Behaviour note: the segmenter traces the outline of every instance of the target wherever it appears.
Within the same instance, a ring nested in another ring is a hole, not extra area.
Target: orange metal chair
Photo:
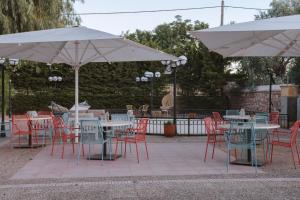
[[[21,144],[21,136],[32,136],[32,131],[30,128],[30,122],[28,117],[26,116],[28,115],[12,115],[12,134],[11,141],[14,136],[18,136],[18,141],[19,147]],[[35,142],[38,143],[37,137],[35,137]],[[31,141],[28,142],[31,143]]]
[[[63,160],[64,154],[64,148],[66,143],[70,140],[72,144],[73,156],[75,152],[74,146],[75,140],[75,139],[79,137],[75,135],[74,131],[76,128],[65,125],[63,119],[60,117],[54,116],[53,114],[52,119],[53,123],[54,131],[52,138],[52,145],[51,156],[53,156],[54,149],[55,143],[58,139],[62,141],[62,150],[61,157]]]
[[[214,157],[214,152],[216,143],[221,142],[225,142],[225,140],[223,138],[218,140],[217,137],[217,133],[215,127],[215,123],[211,117],[206,117],[205,119],[204,117],[205,132],[206,130],[207,138],[206,147],[204,161],[205,162],[206,160],[208,148],[208,144],[213,144],[212,160]]]
[[[219,125],[227,123],[224,120],[221,116],[219,112],[212,112],[213,119],[215,127],[216,133],[219,134],[224,135],[225,129],[219,128]]]
[[[287,132],[278,130],[273,132],[273,136],[269,144],[271,145],[271,158],[270,162],[272,162],[273,152],[273,147],[275,146],[279,146],[289,148],[291,149],[292,156],[294,164],[295,169],[296,167],[293,150],[294,146],[295,148],[297,153],[299,165],[300,163],[300,159],[297,144],[297,140],[298,132],[300,124],[300,119],[293,124],[293,125],[290,130],[290,132]],[[284,137],[286,138],[283,138]]]
[[[138,163],[139,163],[139,159],[138,144],[139,142],[143,142],[145,145],[147,157],[148,160],[149,158],[146,139],[147,128],[149,120],[148,118],[143,118],[139,120],[136,128],[130,128],[125,131],[125,136],[121,137],[117,137],[116,140],[115,157],[117,154],[118,146],[118,142],[125,142],[125,148],[124,157],[126,157],[126,149],[127,143],[134,143],[136,147],[136,151]]]

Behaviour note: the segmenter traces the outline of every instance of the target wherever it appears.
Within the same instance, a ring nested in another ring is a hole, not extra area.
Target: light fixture
[[[162,75],[161,74],[160,72],[155,72],[155,77],[158,78]]]
[[[152,78],[154,76],[153,72],[147,71],[144,73],[144,76],[148,78]]]

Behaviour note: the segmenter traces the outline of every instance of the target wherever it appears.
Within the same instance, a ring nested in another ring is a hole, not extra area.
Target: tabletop
[[[49,117],[44,116],[42,117],[37,117],[23,118],[16,118],[15,121],[17,121],[28,120],[28,119],[32,121],[41,120],[51,120],[52,119],[49,115]]]
[[[224,115],[223,118],[225,119],[240,120],[250,120],[251,118],[251,116],[249,115]]]
[[[276,124],[272,124],[258,123],[254,123],[254,129],[275,129],[280,128],[280,125]],[[245,129],[249,129],[249,126],[243,125],[238,125],[235,127],[233,128]],[[219,126],[219,127],[224,129],[228,129],[230,128],[230,124],[222,124],[220,125]]]
[[[105,127],[110,127],[125,126],[129,126],[133,124],[133,122],[129,121],[101,121],[101,125]]]

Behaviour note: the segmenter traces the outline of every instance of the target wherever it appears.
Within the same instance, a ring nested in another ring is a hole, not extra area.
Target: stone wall
[[[235,95],[231,95],[230,100],[230,107],[233,109],[238,109],[243,108],[248,111],[263,112],[268,112],[269,110],[269,94],[268,87],[266,86],[260,86],[252,90],[244,90],[240,93]],[[280,107],[280,98],[281,94],[280,87],[276,85],[277,86],[273,86],[272,93],[272,110],[275,111],[279,111]]]

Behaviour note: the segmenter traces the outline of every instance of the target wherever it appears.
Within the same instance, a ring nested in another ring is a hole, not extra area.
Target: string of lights
[[[124,11],[106,12],[97,12],[79,13],[74,13],[70,15],[81,15],[79,16],[88,15],[108,15],[127,14],[132,14],[151,13],[165,12],[184,11],[197,10],[210,9],[219,8],[222,6],[208,6],[206,7],[202,7],[184,8],[166,9],[153,10],[149,10],[131,11]],[[224,8],[242,9],[249,10],[266,11],[270,9],[260,8],[249,7],[233,6],[225,5]]]

